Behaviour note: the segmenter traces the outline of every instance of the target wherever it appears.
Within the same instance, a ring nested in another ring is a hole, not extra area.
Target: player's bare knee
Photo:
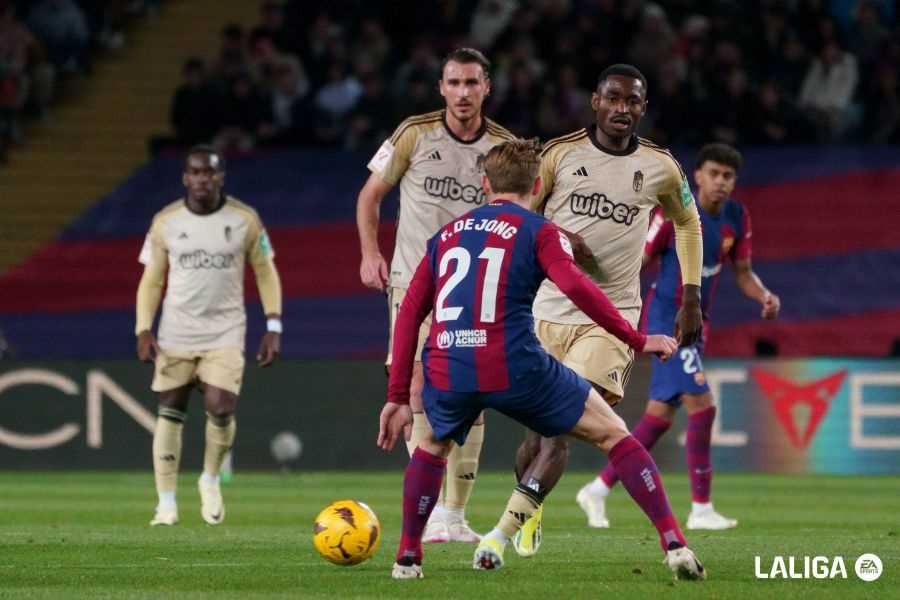
[[[682,394],[682,400],[689,415],[707,409],[713,405],[713,401],[711,393],[707,392],[700,394]]]

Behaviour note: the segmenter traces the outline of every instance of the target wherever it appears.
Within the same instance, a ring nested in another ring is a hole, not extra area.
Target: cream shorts
[[[537,337],[546,351],[552,356],[584,378],[607,391],[614,398],[606,398],[611,405],[615,405],[624,395],[624,391],[634,360],[633,350],[623,342],[596,324],[574,325],[553,323],[536,319],[535,325]]]
[[[393,334],[399,309],[407,290],[403,288],[388,288],[387,296],[389,304],[389,341],[388,352],[385,364],[388,368],[392,363]],[[422,353],[430,330],[432,318],[430,312],[420,327],[415,357],[415,361],[421,361],[422,357]]]
[[[243,350],[236,345],[208,351],[161,351],[155,361],[154,377],[150,388],[156,392],[162,392],[188,385],[198,380],[204,383],[236,394],[240,393],[245,362]]]

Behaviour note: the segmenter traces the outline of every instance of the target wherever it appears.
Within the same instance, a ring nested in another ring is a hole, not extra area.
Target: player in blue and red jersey
[[[688,414],[686,447],[693,504],[687,523],[688,529],[725,529],[735,527],[738,521],[723,516],[715,511],[710,500],[712,472],[710,456],[710,438],[716,410],[702,367],[703,339],[696,344],[680,349],[673,359],[666,362],[654,361],[647,408],[641,420],[633,430],[633,435],[649,450],[668,429],[678,408],[684,403]],[[698,155],[695,177],[698,188],[698,207],[703,231],[704,261],[702,273],[701,302],[705,332],[709,323],[709,311],[723,263],[730,260],[734,269],[738,286],[746,296],[761,303],[763,319],[776,319],[780,308],[780,299],[767,289],[751,267],[751,228],[749,212],[745,206],[730,197],[743,159],[737,150],[724,144],[715,143],[704,146]],[[660,257],[660,271],[653,287],[645,316],[647,332],[672,334],[681,296],[680,271],[674,246],[674,228],[658,214],[651,223],[644,255],[644,265]],[[593,481],[581,489],[577,497],[592,527],[610,527],[605,512],[605,498],[618,479],[614,465],[608,464]]]
[[[387,401],[380,418],[378,446],[390,451],[402,433],[408,439],[412,416],[409,405],[409,388],[418,328],[430,311],[434,315],[423,358],[425,377],[423,404],[432,429],[418,444],[407,467],[404,480],[402,536],[391,576],[398,579],[422,577],[422,532],[438,496],[451,443],[463,444],[470,429],[483,410],[493,408],[544,436],[573,435],[608,453],[626,488],[657,528],[667,564],[681,578],[703,578],[706,572],[689,549],[673,515],[655,464],[639,442],[629,435],[624,423],[587,381],[548,355],[542,348],[534,332],[532,305],[541,282],[547,277],[601,326],[636,350],[657,353],[666,358],[676,349],[676,340],[666,335],[645,335],[634,330],[599,289],[575,265],[569,240],[556,226],[527,208],[540,189],[538,143],[516,140],[492,148],[485,157],[483,183],[487,204],[446,225],[428,242],[426,254],[413,277],[397,318]],[[481,540],[472,566],[487,570],[502,567],[504,546],[544,500],[528,486],[526,473],[516,488],[497,527]]]

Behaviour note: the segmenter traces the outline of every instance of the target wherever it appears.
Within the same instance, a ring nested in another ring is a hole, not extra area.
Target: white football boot
[[[609,528],[610,524],[606,516],[605,505],[606,498],[600,494],[592,493],[589,488],[591,484],[587,484],[580,489],[576,496],[576,501],[588,518],[588,526],[594,528]]]
[[[150,522],[150,526],[169,526],[176,525],[179,521],[177,506],[162,508],[157,506],[154,517]]]
[[[696,507],[692,509],[687,520],[687,529],[692,530],[722,530],[736,527],[739,522],[735,519],[727,518],[715,511],[710,503],[701,508]]]
[[[706,570],[690,549],[686,547],[681,547],[667,551],[666,556],[663,562],[667,566],[673,571],[676,580],[705,580],[707,576]]]
[[[415,564],[408,566],[400,565],[398,562],[393,564],[391,576],[394,579],[419,579],[424,578],[421,566]]]
[[[225,509],[218,479],[213,482],[204,481],[202,477],[198,482],[198,488],[201,499],[201,515],[204,521],[210,525],[217,525],[223,522],[225,514]]]

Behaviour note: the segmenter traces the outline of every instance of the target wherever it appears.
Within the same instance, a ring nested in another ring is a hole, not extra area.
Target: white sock
[[[159,492],[158,497],[159,500],[158,505],[160,509],[172,509],[176,508],[176,492]]]
[[[444,508],[444,506],[439,504],[440,505],[435,506],[429,519],[429,521],[445,521],[447,516],[447,509]]]
[[[450,521],[460,521],[464,520],[464,508],[442,508],[444,513],[445,520]]]
[[[509,538],[499,529],[496,527],[483,537],[488,538],[492,538],[498,541],[501,545],[505,546],[509,542]]]
[[[219,481],[219,475],[211,475],[205,471],[203,471],[200,478],[201,481],[206,484],[217,484]]]
[[[605,498],[610,493],[610,489],[605,483],[602,478],[598,476],[587,486],[588,492],[596,496],[601,496]]]
[[[704,503],[692,502],[692,512],[698,512],[696,513],[703,512],[712,511],[713,507],[711,502]]]

